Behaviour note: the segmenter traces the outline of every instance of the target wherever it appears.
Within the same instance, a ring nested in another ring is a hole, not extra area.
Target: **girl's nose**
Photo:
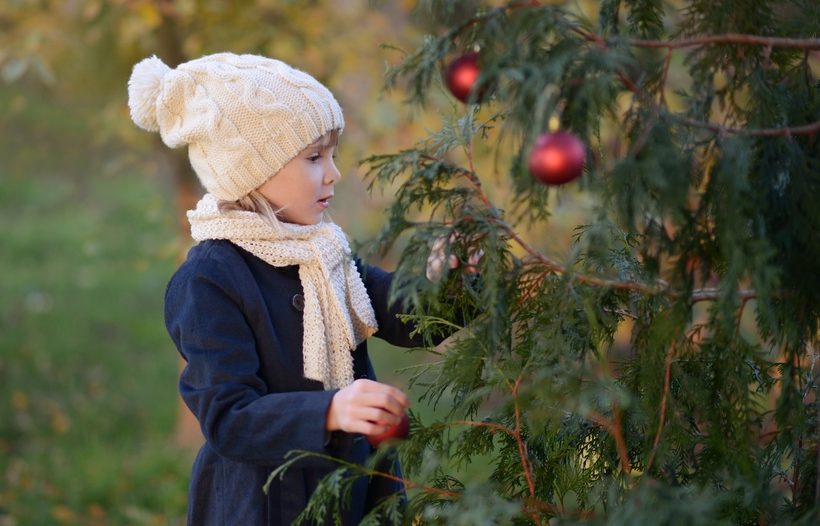
[[[341,178],[341,174],[332,159],[325,171],[325,175],[324,179],[326,185],[334,184]]]

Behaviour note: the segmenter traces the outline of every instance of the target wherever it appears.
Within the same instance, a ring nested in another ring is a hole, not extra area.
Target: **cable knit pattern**
[[[363,282],[351,257],[350,248],[344,233],[338,225],[327,222],[314,225],[295,225],[281,222],[281,231],[276,229],[256,213],[244,211],[220,211],[214,196],[207,194],[200,200],[195,210],[187,212],[194,240],[219,239],[228,240],[275,267],[298,265],[304,297],[303,326],[303,370],[306,378],[321,381],[327,389],[344,387],[353,381],[353,362],[351,350],[377,330],[375,314]]]
[[[129,105],[132,120],[143,129],[159,133],[166,144],[173,148],[187,145],[190,162],[205,189],[219,199],[236,200],[258,187],[301,151],[326,133],[345,128],[341,107],[328,89],[311,76],[280,61],[261,56],[218,53],[189,61],[171,69],[156,57],[146,58],[134,66],[128,85]]]

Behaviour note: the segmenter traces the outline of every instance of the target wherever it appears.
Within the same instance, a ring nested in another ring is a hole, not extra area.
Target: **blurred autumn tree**
[[[414,38],[407,24],[407,4],[387,2],[374,10],[363,0],[309,1],[242,0],[238,1],[212,0],[73,0],[19,0],[0,4],[0,78],[17,86],[47,86],[50,95],[65,104],[84,106],[95,133],[91,138],[96,144],[146,146],[146,135],[130,125],[125,104],[125,87],[133,63],[154,53],[171,66],[200,55],[222,51],[258,53],[283,59],[307,71],[329,85],[343,102],[349,122],[346,139],[347,159],[359,159],[366,143],[370,149],[385,146],[387,137],[409,135],[389,132],[400,126],[394,100],[379,97],[384,59],[377,51],[378,44],[387,41],[399,44]],[[157,156],[164,156],[162,169],[174,178],[185,210],[197,192],[195,180],[187,169],[183,151],[156,148]]]

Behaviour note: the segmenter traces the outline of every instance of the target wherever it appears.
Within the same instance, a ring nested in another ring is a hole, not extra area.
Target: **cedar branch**
[[[667,404],[671,381],[671,368],[673,363],[675,352],[675,345],[673,341],[666,355],[665,366],[664,384],[659,417],[658,428],[653,443],[652,449],[646,464],[645,472],[648,473],[653,463],[660,440],[666,417],[667,408]]]
[[[796,135],[809,135],[820,132],[820,121],[798,126],[769,128],[746,128],[728,127],[708,122],[704,122],[686,118],[676,114],[670,114],[677,120],[689,126],[707,129],[722,135],[733,134],[763,137],[791,136]]]
[[[613,412],[613,419],[611,420],[594,410],[590,410],[588,414],[589,418],[597,424],[603,427],[612,436],[615,441],[622,472],[626,474],[631,473],[631,466],[628,456],[628,451],[624,437],[620,417],[620,413],[617,405],[613,402],[612,406]]]
[[[600,44],[613,44],[624,43],[632,47],[646,48],[679,49],[712,45],[731,45],[760,46],[812,50],[820,50],[820,38],[804,38],[774,37],[742,33],[704,34],[673,40],[660,40],[617,37],[605,37],[570,23],[569,28],[585,38]],[[481,17],[476,17],[470,25],[484,19],[488,19],[503,14],[503,10],[499,9],[489,12]],[[509,4],[508,8],[513,9],[525,7],[538,7],[532,2],[516,1]]]
[[[623,39],[629,46],[644,48],[656,48],[677,49],[703,46],[708,45],[760,45],[768,47],[790,48],[811,50],[820,49],[820,38],[802,38],[770,37],[750,34],[730,33],[710,35],[699,35],[670,41],[635,39]]]
[[[530,494],[532,498],[536,498],[535,490],[535,486],[532,474],[532,467],[527,454],[526,447],[521,434],[521,414],[520,407],[517,400],[518,393],[523,376],[519,376],[516,380],[513,389],[514,408],[516,424],[515,433],[515,437],[518,447],[519,455],[527,482]]]
[[[625,281],[585,274],[576,273],[572,275],[572,281],[607,288],[631,291],[651,295],[664,294],[674,298],[680,297],[682,293],[671,290],[668,282],[658,278],[654,285],[633,281]],[[535,249],[520,236],[510,224],[498,217],[492,220],[503,230],[523,249],[530,255],[529,262],[525,260],[525,264],[534,261],[545,266],[548,270],[557,274],[567,274],[566,267]],[[477,192],[476,197],[489,208],[493,211],[497,209],[483,190],[483,186],[476,172],[426,154],[425,159],[446,164],[455,171],[465,176],[471,183]],[[720,290],[715,288],[696,289],[691,292],[689,300],[692,304],[704,301],[712,301],[720,298]],[[756,298],[757,294],[754,290],[746,289],[741,289],[737,291],[738,299],[744,302]]]
[[[813,50],[820,49],[820,38],[800,38],[772,37],[750,34],[730,33],[707,35],[699,35],[673,40],[654,40],[618,37],[605,37],[575,25],[569,28],[584,38],[603,47],[609,47],[623,43],[631,47],[661,49],[679,49],[712,45],[746,45]]]

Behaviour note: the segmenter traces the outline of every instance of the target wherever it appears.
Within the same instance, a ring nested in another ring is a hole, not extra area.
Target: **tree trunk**
[[[197,180],[187,160],[187,155],[180,155],[180,150],[166,150],[169,154],[173,154],[172,164],[174,171],[176,194],[177,225],[178,231],[178,263],[182,262],[186,256],[190,243],[190,229],[186,213],[189,209],[193,209],[200,197],[201,193]],[[175,434],[175,440],[179,445],[187,447],[199,447],[204,441],[197,420],[184,403],[180,397],[178,403],[178,413]],[[179,364],[180,373],[186,362],[180,358]]]
[[[170,150],[163,143],[158,146],[169,170],[175,188],[178,237],[178,262],[183,262],[190,244],[190,229],[185,212],[195,207],[201,192],[196,176],[191,167],[185,150]],[[157,29],[158,51],[162,60],[172,68],[187,60],[182,48],[180,36],[173,9],[159,9],[162,15],[161,22]],[[174,440],[180,445],[193,448],[202,445],[203,439],[197,420],[180,398],[178,402],[178,414]],[[180,373],[185,364],[181,358],[179,364]]]

